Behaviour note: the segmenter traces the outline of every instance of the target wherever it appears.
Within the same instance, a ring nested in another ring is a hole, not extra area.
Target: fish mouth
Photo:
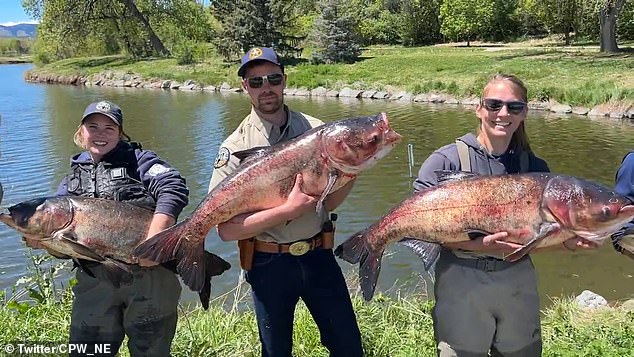
[[[402,140],[403,136],[399,134],[390,127],[388,118],[386,113],[382,112],[381,115],[381,121],[383,129],[384,137],[385,144],[389,144],[394,145],[398,143]]]

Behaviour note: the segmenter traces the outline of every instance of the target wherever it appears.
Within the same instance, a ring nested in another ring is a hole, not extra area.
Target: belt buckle
[[[293,242],[289,247],[289,253],[294,256],[300,256],[306,254],[310,249],[310,245],[308,242],[304,241]]]

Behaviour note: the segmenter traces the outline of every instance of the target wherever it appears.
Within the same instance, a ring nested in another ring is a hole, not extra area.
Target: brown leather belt
[[[295,256],[301,256],[312,250],[322,247],[323,243],[321,233],[310,239],[298,241],[291,243],[280,244],[273,242],[268,242],[262,241],[255,239],[254,251],[269,253],[289,253]]]

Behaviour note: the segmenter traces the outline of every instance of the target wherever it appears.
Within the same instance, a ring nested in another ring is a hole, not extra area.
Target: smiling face
[[[503,144],[507,146],[510,142],[513,135],[520,125],[526,119],[527,113],[526,105],[521,111],[517,112],[512,110],[509,112],[509,104],[504,105],[498,110],[494,110],[489,106],[485,105],[483,101],[488,100],[494,104],[513,102],[519,102],[526,103],[526,96],[524,91],[516,84],[509,80],[497,80],[489,83],[485,89],[481,102],[476,108],[476,114],[480,121],[480,135],[484,136],[486,140],[496,146],[495,144]],[[510,105],[513,109],[513,105]]]
[[[102,114],[93,114],[85,118],[80,128],[80,131],[84,148],[89,151],[94,161],[96,162],[100,161],[102,157],[115,148],[119,142],[121,133],[120,128],[114,121],[107,116]]]
[[[262,114],[269,115],[277,113],[283,109],[283,92],[286,82],[286,77],[280,67],[270,62],[262,61],[247,68],[244,75],[243,86],[244,90],[249,94],[253,106],[258,114]],[[272,85],[268,80],[264,80],[258,89],[249,84],[249,78],[267,76],[272,74],[282,74],[283,78],[282,82],[276,85]]]

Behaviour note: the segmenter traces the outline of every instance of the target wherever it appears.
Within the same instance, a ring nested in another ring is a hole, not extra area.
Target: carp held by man
[[[159,233],[140,244],[135,251],[139,257],[161,262],[177,259],[177,269],[186,284],[195,292],[202,287],[205,274],[205,266],[202,262],[205,237],[213,227],[237,215],[276,207],[284,203],[295,184],[296,176],[301,173],[303,179],[302,192],[319,197],[317,208],[319,212],[327,195],[336,191],[355,178],[362,171],[369,168],[390,152],[402,137],[390,128],[386,114],[382,113],[377,115],[340,120],[316,127],[293,139],[266,148],[257,148],[235,153],[236,157],[243,159],[239,167],[211,190],[190,216],[180,223]]]

